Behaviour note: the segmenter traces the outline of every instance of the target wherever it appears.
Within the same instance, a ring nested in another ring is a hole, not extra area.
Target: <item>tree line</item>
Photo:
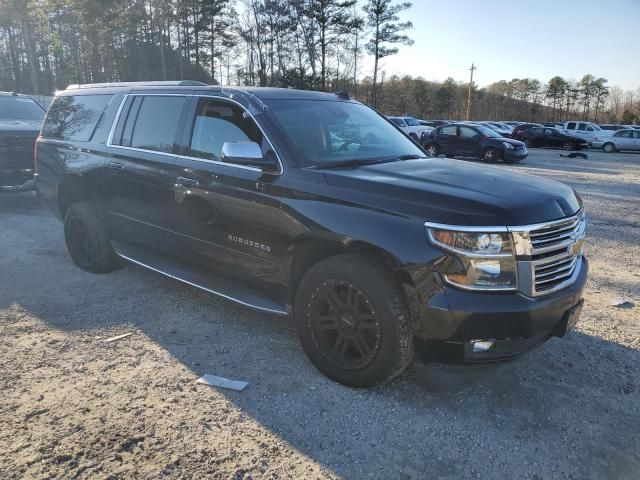
[[[37,94],[49,94],[70,84],[120,81],[192,79],[212,84],[289,87],[330,91],[346,89],[355,97],[370,103],[385,113],[408,114],[418,117],[462,119],[465,114],[468,84],[449,78],[441,83],[410,77],[387,76],[381,61],[413,43],[411,36],[412,23],[400,21],[399,14],[411,8],[411,3],[398,0],[99,0],[0,0],[0,89]],[[640,94],[609,87],[606,79],[586,75],[578,82],[555,77],[544,83],[534,79],[518,79],[497,82],[481,89],[473,85],[472,119],[560,120],[571,117],[600,121],[640,121]],[[374,68],[364,69],[364,57],[370,57]]]

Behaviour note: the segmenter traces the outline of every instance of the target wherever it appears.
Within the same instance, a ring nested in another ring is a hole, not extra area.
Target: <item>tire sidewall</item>
[[[404,300],[398,288],[390,288],[367,268],[361,268],[368,261],[353,255],[346,254],[330,258],[312,267],[302,280],[296,294],[294,305],[294,316],[297,332],[304,350],[313,364],[326,376],[340,383],[354,387],[369,387],[389,380],[406,368],[406,349],[412,350],[413,344],[408,331],[408,315]],[[361,290],[372,304],[381,325],[381,339],[379,349],[374,359],[365,367],[359,370],[348,370],[342,369],[330,362],[320,350],[310,325],[309,308],[313,293],[323,281],[332,280],[347,280]]]
[[[104,273],[112,271],[118,268],[119,263],[112,248],[104,225],[101,220],[97,210],[90,202],[79,202],[70,206],[65,214],[64,225],[65,240],[68,251],[75,265],[84,270],[93,273]],[[71,236],[75,234],[71,231],[71,225],[75,222],[79,222],[82,226],[83,234],[87,236],[91,252],[90,259],[85,259],[75,248]]]

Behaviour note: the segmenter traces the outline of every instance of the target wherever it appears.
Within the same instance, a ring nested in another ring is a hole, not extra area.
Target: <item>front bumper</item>
[[[35,182],[33,169],[22,169],[20,170],[6,170],[1,172],[0,177],[0,192],[22,192],[35,190]]]
[[[520,160],[524,159],[528,156],[528,152],[526,148],[523,150],[509,149],[505,149],[502,157],[508,161],[511,160]]]
[[[564,335],[568,312],[581,302],[588,271],[588,262],[584,259],[574,284],[545,296],[531,298],[519,293],[484,293],[463,291],[447,285],[439,289],[421,306],[419,318],[415,321],[414,333],[416,358],[424,363],[434,363],[455,365],[488,363],[514,359],[526,353],[551,337]],[[494,347],[484,352],[473,352],[471,340],[495,339]]]

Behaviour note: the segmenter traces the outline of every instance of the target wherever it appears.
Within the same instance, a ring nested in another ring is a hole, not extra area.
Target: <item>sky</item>
[[[640,0],[413,0],[413,7],[401,15],[401,20],[411,20],[415,26],[406,33],[415,41],[414,46],[401,46],[398,55],[381,59],[381,70],[385,71],[387,77],[394,74],[420,76],[428,80],[442,81],[450,76],[456,80],[468,81],[472,61],[478,68],[474,73],[474,81],[481,87],[502,79],[525,78],[536,78],[544,83],[555,75],[578,80],[586,73],[607,78],[610,86],[618,86],[626,90],[634,90],[640,87]],[[367,55],[361,72],[363,76],[370,75],[373,68],[373,58]]]

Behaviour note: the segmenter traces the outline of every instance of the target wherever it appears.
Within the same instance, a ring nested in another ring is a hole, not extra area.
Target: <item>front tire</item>
[[[500,151],[497,149],[492,147],[488,147],[490,148],[485,149],[482,155],[482,160],[488,163],[496,163],[501,157]]]
[[[325,375],[335,381],[351,387],[368,387],[386,382],[403,372],[413,359],[413,343],[409,322],[408,310],[401,287],[388,270],[382,265],[369,258],[353,254],[341,254],[324,260],[312,267],[303,278],[296,293],[294,305],[294,316],[297,330],[302,346],[312,363]]]
[[[440,147],[436,144],[430,144],[425,147],[425,150],[428,156],[432,157],[436,157],[438,156],[440,152]]]
[[[119,267],[119,261],[111,246],[106,229],[94,204],[86,200],[72,205],[66,211],[64,222],[65,241],[70,255],[75,265],[84,270],[93,273],[106,273],[115,270]]]
[[[563,145],[564,150],[569,151],[575,150],[575,143],[571,142],[565,142]]]
[[[605,143],[602,148],[604,152],[608,153],[612,153],[616,151],[615,145],[612,143]]]

